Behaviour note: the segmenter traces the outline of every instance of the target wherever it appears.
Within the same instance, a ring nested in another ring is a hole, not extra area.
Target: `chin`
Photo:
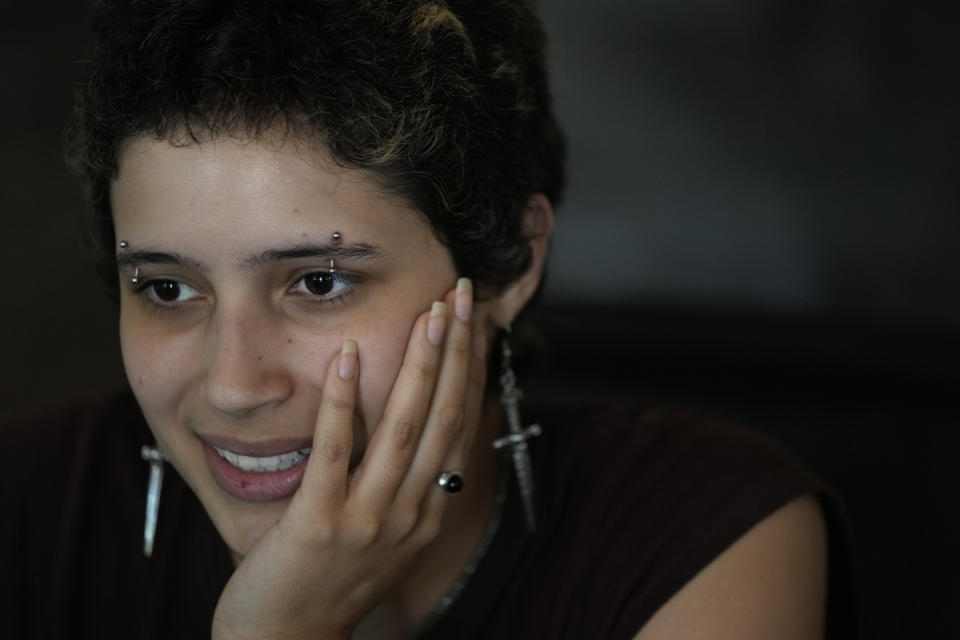
[[[289,498],[268,503],[250,503],[236,506],[220,505],[214,509],[204,505],[215,526],[234,556],[240,559],[248,554],[271,528],[279,521],[289,504]]]
[[[171,460],[199,501],[220,535],[236,559],[246,556],[272,527],[278,522],[290,504],[291,496],[273,500],[245,500],[231,495],[218,485],[209,468],[205,463],[203,452],[191,450],[179,462],[175,459]]]

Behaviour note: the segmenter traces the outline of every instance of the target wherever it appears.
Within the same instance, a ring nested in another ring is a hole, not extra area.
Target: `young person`
[[[121,344],[131,395],[4,430],[15,459],[6,492],[11,579],[15,637],[280,638],[414,637],[812,638],[849,633],[840,512],[830,491],[777,448],[745,432],[654,409],[546,410],[523,416],[513,370],[510,328],[538,294],[563,181],[564,143],[551,111],[541,25],[522,0],[479,2],[106,2],[96,22],[97,48],[90,81],[78,100],[70,152],[87,185],[98,240],[95,257],[119,303]]]

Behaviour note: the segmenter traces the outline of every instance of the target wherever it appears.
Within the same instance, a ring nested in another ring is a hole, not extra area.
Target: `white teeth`
[[[256,457],[241,455],[214,446],[217,453],[232,465],[244,471],[262,473],[283,471],[303,462],[309,455],[312,448],[308,447],[279,455],[264,457]]]

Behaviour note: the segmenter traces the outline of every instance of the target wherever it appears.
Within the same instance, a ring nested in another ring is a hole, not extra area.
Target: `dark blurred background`
[[[571,142],[570,191],[559,217],[542,326],[550,348],[528,382],[529,394],[539,399],[640,400],[691,408],[747,424],[783,442],[845,494],[856,538],[865,638],[960,638],[960,620],[952,613],[958,600],[960,473],[952,460],[960,451],[955,380],[960,344],[960,224],[957,19],[938,7],[887,1],[661,0],[542,0],[542,12],[553,37],[552,57],[558,110]],[[62,163],[62,128],[89,55],[89,2],[37,3],[3,1],[0,29],[0,177],[2,315],[0,345],[6,364],[0,383],[0,419],[123,385],[115,331],[116,315],[85,260],[80,235],[83,208],[80,189]]]

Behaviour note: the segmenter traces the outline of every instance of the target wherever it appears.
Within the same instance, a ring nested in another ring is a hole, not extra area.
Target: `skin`
[[[457,279],[450,253],[436,239],[424,219],[401,200],[382,192],[361,172],[336,167],[321,150],[280,140],[254,143],[222,138],[187,147],[139,137],[125,145],[111,193],[116,235],[128,243],[117,251],[121,270],[121,344],[128,378],[159,446],[198,497],[239,564],[222,596],[213,624],[213,637],[350,637],[372,609],[387,610],[391,626],[408,629],[427,614],[466,561],[489,517],[494,487],[492,449],[472,446],[477,437],[489,442],[498,431],[497,412],[483,411],[486,346],[495,328],[512,319],[533,293],[540,279],[553,214],[544,196],[532,196],[529,217],[542,232],[534,244],[534,267],[499,295],[474,305],[469,283],[452,290]],[[291,498],[252,502],[229,495],[217,484],[204,454],[203,438],[228,438],[249,444],[296,437],[314,444],[300,487]],[[327,256],[278,257],[275,252],[328,243],[336,231],[343,247],[373,246],[375,255],[337,254],[336,271],[346,276],[323,301],[306,288],[303,276],[330,269]],[[454,500],[437,489],[433,480],[441,469],[461,469],[471,482]]]
[[[490,516],[494,487],[494,458],[489,443],[499,431],[498,410],[484,403],[485,357],[493,332],[513,319],[534,293],[542,275],[553,218],[548,200],[537,193],[528,198],[526,216],[533,254],[531,269],[492,299],[476,304],[468,287],[454,288],[457,278],[451,257],[420,215],[396,197],[382,192],[361,172],[336,167],[322,150],[281,140],[254,143],[222,138],[187,147],[138,137],[124,147],[111,193],[116,237],[129,243],[117,252],[121,263],[121,344],[129,381],[160,447],[198,497],[239,564],[220,599],[212,625],[213,638],[384,638],[384,629],[407,632],[430,611],[465,564]],[[821,513],[810,497],[791,503],[762,521],[696,576],[652,617],[636,638],[822,638],[826,576],[826,537]],[[253,502],[228,495],[214,480],[204,454],[201,437],[225,437],[255,443],[277,438],[305,438],[314,445],[300,486],[290,498]],[[324,256],[262,259],[266,252],[327,243],[339,231],[344,246],[370,245],[377,256],[337,255],[336,270],[349,276],[332,293],[336,301],[317,301],[301,278],[330,268]],[[454,499],[438,490],[433,480],[441,469],[463,469],[468,488]],[[179,283],[179,297],[172,303],[154,296],[156,281]],[[174,263],[142,255],[142,251],[181,257]],[[447,303],[431,315],[433,301]]]
[[[803,496],[782,507],[756,525],[707,566],[660,608],[637,635],[635,640],[665,640],[674,638],[722,640],[763,639],[812,640],[824,637],[827,574],[827,534],[822,512],[813,496]]]
[[[288,149],[275,151],[261,144],[247,145],[227,139],[182,148],[142,139],[130,143],[121,156],[119,173],[111,191],[116,235],[129,243],[129,250],[155,250],[182,255],[205,267],[138,263],[140,280],[171,279],[190,285],[199,295],[174,309],[158,311],[134,286],[121,286],[120,338],[127,375],[161,448],[198,496],[230,548],[240,556],[246,555],[267,529],[277,521],[289,501],[250,503],[225,496],[208,475],[200,442],[194,434],[229,435],[255,441],[312,434],[328,366],[347,338],[362,346],[358,415],[368,433],[379,422],[415,320],[454,285],[457,278],[450,257],[415,213],[379,194],[356,175],[321,168],[325,158],[304,158]],[[339,271],[363,275],[368,280],[335,302],[319,303],[289,289],[298,276],[328,269],[328,259],[282,260],[244,269],[242,262],[267,250],[325,243],[336,230],[348,241],[379,245],[383,257],[375,260],[337,260]],[[120,272],[125,285],[134,273],[129,267]]]

